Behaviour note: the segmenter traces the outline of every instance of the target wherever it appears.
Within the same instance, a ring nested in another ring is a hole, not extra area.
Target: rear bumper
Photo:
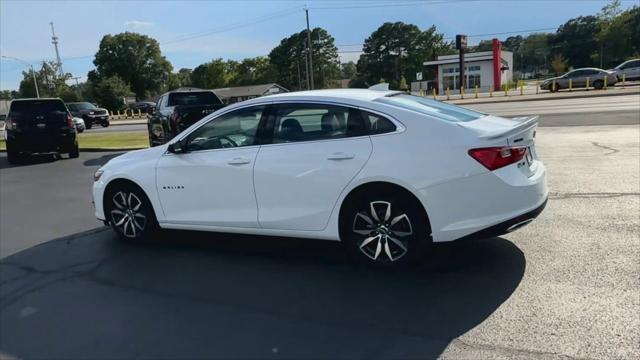
[[[19,134],[7,133],[6,138],[7,148],[17,152],[37,153],[60,152],[66,152],[76,144],[76,135],[75,130],[69,133],[49,136],[43,135],[36,135],[32,136],[27,134]]]
[[[543,211],[547,204],[548,198],[545,198],[544,202],[536,208],[526,213],[487,228],[465,236],[456,240],[458,241],[479,239],[496,237],[516,230],[528,224],[532,221]]]

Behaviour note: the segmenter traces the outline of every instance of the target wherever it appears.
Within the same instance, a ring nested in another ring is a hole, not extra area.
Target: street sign
[[[459,34],[457,35],[456,36],[456,49],[460,50],[462,49],[466,49],[467,47],[467,35]]]
[[[423,79],[423,75],[422,72],[417,72],[416,75],[416,79],[417,81],[421,81]]]

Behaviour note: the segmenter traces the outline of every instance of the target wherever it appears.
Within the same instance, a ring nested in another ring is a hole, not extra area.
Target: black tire
[[[22,155],[18,152],[10,148],[8,144],[7,145],[7,150],[6,148],[7,157],[7,161],[11,164],[19,164],[23,159]]]
[[[387,269],[400,268],[419,262],[424,256],[431,245],[430,230],[428,219],[421,204],[414,198],[392,189],[362,194],[350,199],[341,213],[340,226],[340,237],[353,258],[358,262],[373,266]]]
[[[133,242],[148,242],[158,233],[159,227],[151,204],[143,190],[136,186],[130,183],[120,183],[112,186],[105,192],[104,199],[105,216],[111,227],[114,230],[121,240]]]
[[[76,129],[78,133],[83,133],[85,129],[84,128],[80,129],[78,129],[80,128]]]
[[[597,80],[593,82],[593,87],[598,90],[603,88],[604,86],[604,82],[601,80]]]
[[[104,120],[106,121],[101,122],[101,126],[104,128],[108,127],[110,125],[109,121],[108,121]]]
[[[79,156],[79,147],[77,143],[69,150],[68,154],[69,158],[78,158]]]
[[[86,121],[85,119],[85,128],[87,129],[91,129],[93,125],[90,121]]]

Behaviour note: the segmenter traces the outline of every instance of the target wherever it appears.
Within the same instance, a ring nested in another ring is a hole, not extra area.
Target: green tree
[[[264,57],[247,58],[243,59],[237,66],[235,69],[235,75],[231,84],[231,86],[240,86],[262,84],[275,82],[277,77],[268,57]]]
[[[559,27],[555,35],[550,38],[550,45],[554,52],[558,52],[563,54],[571,65],[576,68],[592,66],[594,65],[592,58],[595,53],[599,51],[599,43],[596,37],[600,30],[600,22],[598,18],[594,16],[582,16],[571,19]]]
[[[436,32],[434,25],[425,31],[421,31],[417,26],[400,22],[392,23],[388,22],[379,27],[365,41],[363,52],[357,64],[358,72],[370,83],[376,83],[378,79],[383,78],[388,79],[392,88],[398,88],[401,76],[413,79],[416,73],[423,70],[422,63],[426,60],[434,58],[438,55],[444,55],[452,52],[452,44],[443,40],[443,35]]]
[[[171,65],[161,53],[159,44],[156,40],[145,35],[129,32],[113,35],[105,35],[101,41],[93,62],[96,67],[93,80],[100,82],[101,78],[110,78],[116,76],[129,85],[138,99],[143,99],[164,89],[172,69]]]
[[[225,72],[227,64],[220,58],[200,65],[195,68],[191,75],[192,86],[207,89],[221,88],[226,86]]]
[[[69,73],[65,73],[61,75],[55,62],[43,62],[39,70],[34,70],[35,72],[40,97],[56,97],[73,98],[69,87],[66,83],[73,76]],[[27,71],[23,71],[23,78],[20,83],[19,87],[20,97],[27,98],[37,96],[35,89],[33,77],[31,70]]]
[[[549,43],[552,34],[544,33],[533,33],[524,38],[518,50],[518,59],[522,59],[522,66],[518,68],[524,71],[537,73],[543,70],[548,69],[549,65],[550,48]]]
[[[90,80],[85,84],[87,93],[86,94],[86,99],[90,99],[96,102],[102,106],[112,111],[121,110],[125,108],[124,98],[135,95],[126,82],[115,74],[114,76],[100,78],[97,82]]]
[[[556,75],[560,75],[564,73],[566,70],[568,66],[567,62],[563,57],[561,54],[556,54],[552,59],[550,65]]]
[[[341,64],[341,75],[342,79],[355,79],[357,76],[357,69],[356,65],[353,61],[349,61],[349,62]]]
[[[299,89],[307,87],[306,79],[307,37],[307,31],[304,30],[281,40],[280,44],[273,49],[269,55],[270,64],[277,75],[277,82],[284,87],[291,89]],[[325,30],[321,28],[315,28],[310,32],[313,63],[313,70],[309,71],[313,76],[315,88],[324,88],[328,86],[331,81],[339,77],[338,56],[334,38]]]
[[[600,43],[600,50],[595,57],[598,63],[602,63],[602,68],[607,68],[612,67],[629,58],[635,56],[640,55],[640,7],[635,6],[625,11],[620,12],[619,3],[614,0],[612,3],[604,7],[599,17],[601,24],[600,31],[597,35],[597,38]]]

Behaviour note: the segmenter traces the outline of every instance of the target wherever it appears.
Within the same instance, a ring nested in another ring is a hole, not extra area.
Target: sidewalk
[[[554,93],[546,91],[541,91],[537,94],[529,89],[525,89],[522,96],[519,89],[515,90],[510,90],[506,96],[504,91],[489,93],[479,93],[476,99],[476,94],[472,93],[465,93],[463,100],[459,94],[450,96],[448,101],[446,95],[438,95],[435,99],[455,104],[476,104],[523,101],[554,100],[574,98],[596,97],[640,94],[640,86],[636,85],[628,85],[623,88],[619,86],[610,87],[605,90],[583,89],[579,89],[571,91],[564,90]],[[432,96],[426,96],[432,98]]]

